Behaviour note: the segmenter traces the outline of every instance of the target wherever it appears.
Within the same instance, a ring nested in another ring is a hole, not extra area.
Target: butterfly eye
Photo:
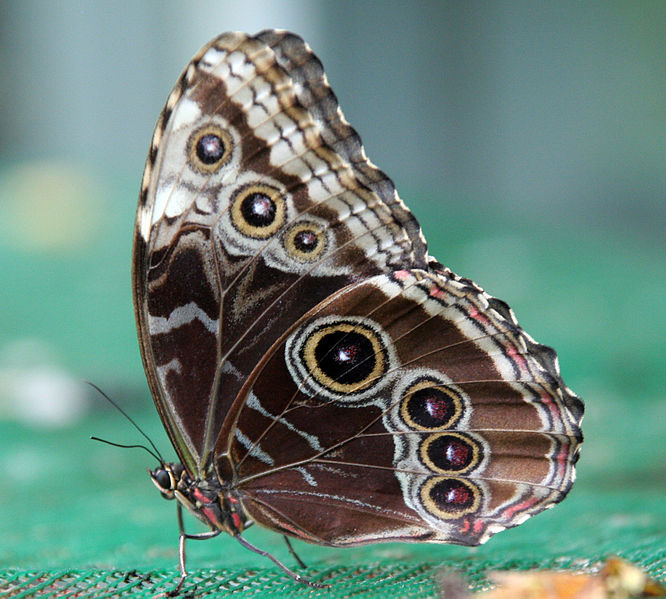
[[[443,473],[458,474],[466,472],[476,467],[479,463],[482,456],[482,450],[479,444],[469,436],[453,433],[437,434],[428,436],[421,445],[420,450],[422,462],[431,470]]]
[[[285,249],[290,256],[301,262],[314,262],[320,257],[326,248],[327,243],[325,232],[320,224],[312,222],[298,222],[291,226],[285,233],[283,243]]]
[[[411,428],[423,430],[428,430],[448,428],[459,420],[463,412],[463,400],[455,390],[430,379],[418,380],[406,390],[400,408],[400,414],[403,421]]]
[[[420,490],[421,499],[426,510],[437,517],[444,519],[456,519],[477,511],[481,501],[481,493],[478,487],[469,481],[464,479],[441,477],[434,477],[426,480]]]
[[[157,469],[151,473],[152,478],[162,491],[165,492],[172,490],[171,476],[165,469],[161,468]]]
[[[386,352],[377,333],[369,327],[359,323],[339,322],[319,328],[306,340],[302,350],[302,358],[308,371],[315,381],[327,389],[338,393],[349,394],[364,390],[376,383],[387,370]]]
[[[266,239],[272,236],[281,228],[285,221],[285,201],[280,190],[272,186],[264,184],[254,184],[243,187],[235,193],[232,199],[231,220],[235,228],[246,236],[257,239]]]
[[[228,132],[215,125],[208,125],[192,133],[188,143],[189,151],[189,163],[196,170],[204,174],[212,174],[228,162],[231,155],[232,143],[232,139]]]

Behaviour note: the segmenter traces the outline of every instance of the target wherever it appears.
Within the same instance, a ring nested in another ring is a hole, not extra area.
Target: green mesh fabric
[[[446,597],[447,585],[457,585],[452,575],[462,580],[473,590],[485,589],[488,585],[484,573],[490,570],[504,569],[550,568],[584,570],[594,569],[597,564],[581,560],[563,558],[550,561],[538,561],[531,564],[522,560],[474,560],[465,562],[419,563],[414,564],[400,563],[366,564],[356,567],[311,568],[308,572],[311,578],[331,586],[323,589],[315,589],[292,583],[277,571],[266,569],[252,569],[237,571],[204,569],[193,571],[182,591],[182,596],[214,597],[238,596],[267,598],[280,597],[344,597],[361,596],[393,598],[411,597],[426,598]],[[76,598],[129,597],[152,597],[173,590],[179,581],[177,572],[161,570],[144,571],[94,570],[14,571],[10,570],[0,574],[0,587],[4,592],[3,597],[67,597]],[[633,552],[638,564],[641,556],[646,570],[663,574],[663,549],[656,560],[651,550]]]
[[[487,571],[540,568],[590,571],[611,555],[618,555],[641,567],[658,580],[666,579],[666,478],[663,474],[662,429],[659,406],[651,401],[634,401],[629,410],[625,401],[588,399],[588,414],[585,423],[586,438],[575,487],[565,502],[514,529],[497,534],[486,545],[474,548],[417,544],[388,544],[342,549],[325,548],[294,541],[294,548],[308,566],[307,577],[331,585],[329,589],[314,589],[292,582],[264,558],[249,552],[227,535],[204,541],[191,541],[187,548],[190,577],[182,592],[199,596],[288,597],[440,597],[440,581],[451,575],[460,577],[474,589],[487,587]],[[149,480],[145,468],[153,465],[149,456],[138,450],[121,450],[88,440],[90,433],[125,443],[137,440],[115,411],[95,413],[74,428],[45,431],[0,422],[4,484],[0,486],[0,509],[3,531],[0,546],[0,597],[151,597],[173,589],[178,581],[177,526],[174,502],[163,501]],[[296,569],[281,536],[253,526],[245,534],[250,541]],[[162,449],[169,447],[153,411],[140,412],[137,419]],[[188,531],[201,530],[195,521],[186,520]]]
[[[384,597],[418,597],[437,596],[438,591],[431,566],[384,565],[380,566],[366,566],[354,569],[334,568],[323,570],[317,573],[318,579],[332,586],[326,589],[315,590],[299,585],[292,585],[277,573],[263,570],[249,570],[244,573],[210,570],[197,571],[183,590],[183,594],[194,593],[198,596],[211,596],[303,597],[308,596],[347,597],[364,593],[380,595]],[[97,571],[71,570],[67,571],[6,573],[2,580],[8,591],[8,597],[44,596],[81,598],[94,597],[152,597],[156,594],[170,591],[177,584],[178,578],[175,574],[162,571],[149,572]]]

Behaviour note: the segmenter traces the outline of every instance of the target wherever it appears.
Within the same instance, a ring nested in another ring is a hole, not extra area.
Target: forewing
[[[134,252],[133,289],[142,356],[155,402],[180,458],[192,474],[201,475],[210,464],[208,459],[223,419],[242,384],[271,345],[295,320],[341,287],[379,273],[426,265],[426,248],[417,223],[396,194],[392,182],[366,159],[359,137],[345,121],[318,61],[300,38],[270,30],[255,37],[235,33],[224,34],[200,50],[182,74],[158,120],[145,170],[137,215]]]

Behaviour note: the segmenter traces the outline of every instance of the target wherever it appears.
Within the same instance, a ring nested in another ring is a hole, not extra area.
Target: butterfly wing
[[[274,341],[299,317],[337,290],[353,282],[398,268],[425,267],[427,250],[418,224],[399,198],[390,179],[367,160],[358,136],[344,119],[319,62],[301,38],[281,32],[268,31],[254,37],[234,33],[222,35],[200,50],[184,71],[168,99],[156,127],[144,173],[136,223],[133,270],[133,290],[142,357],[157,408],[182,462],[191,474],[202,479],[209,470],[211,451],[223,420],[241,386]]]
[[[314,542],[337,545],[394,540],[436,541],[472,545],[482,543],[499,530],[514,526],[563,499],[573,482],[581,437],[582,402],[562,382],[554,350],[536,343],[519,327],[508,305],[486,294],[473,283],[435,265],[428,270],[401,270],[348,286],[310,311],[277,342],[247,383],[231,411],[216,452],[232,462],[240,495],[250,517],[266,526]]]

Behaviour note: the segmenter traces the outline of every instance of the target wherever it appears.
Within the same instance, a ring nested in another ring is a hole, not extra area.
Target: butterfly
[[[400,198],[391,180],[367,158],[359,136],[344,118],[320,62],[300,36],[269,29],[254,36],[226,32],[203,47],[188,64],[168,98],[155,129],[143,177],[136,221],[133,260],[133,293],[142,359],[156,407],[180,461],[161,464],[149,474],[164,498],[177,500],[180,531],[180,588],[186,576],[185,540],[228,533],[252,551],[266,555],[242,536],[252,522],[291,538],[336,547],[391,541],[479,544],[562,500],[573,484],[582,436],[583,403],[562,381],[555,351],[534,341],[518,324],[511,309],[470,280],[456,275],[430,256],[418,222]],[[192,535],[183,527],[183,507],[206,525],[211,531]],[[317,586],[269,555],[293,579]]]

